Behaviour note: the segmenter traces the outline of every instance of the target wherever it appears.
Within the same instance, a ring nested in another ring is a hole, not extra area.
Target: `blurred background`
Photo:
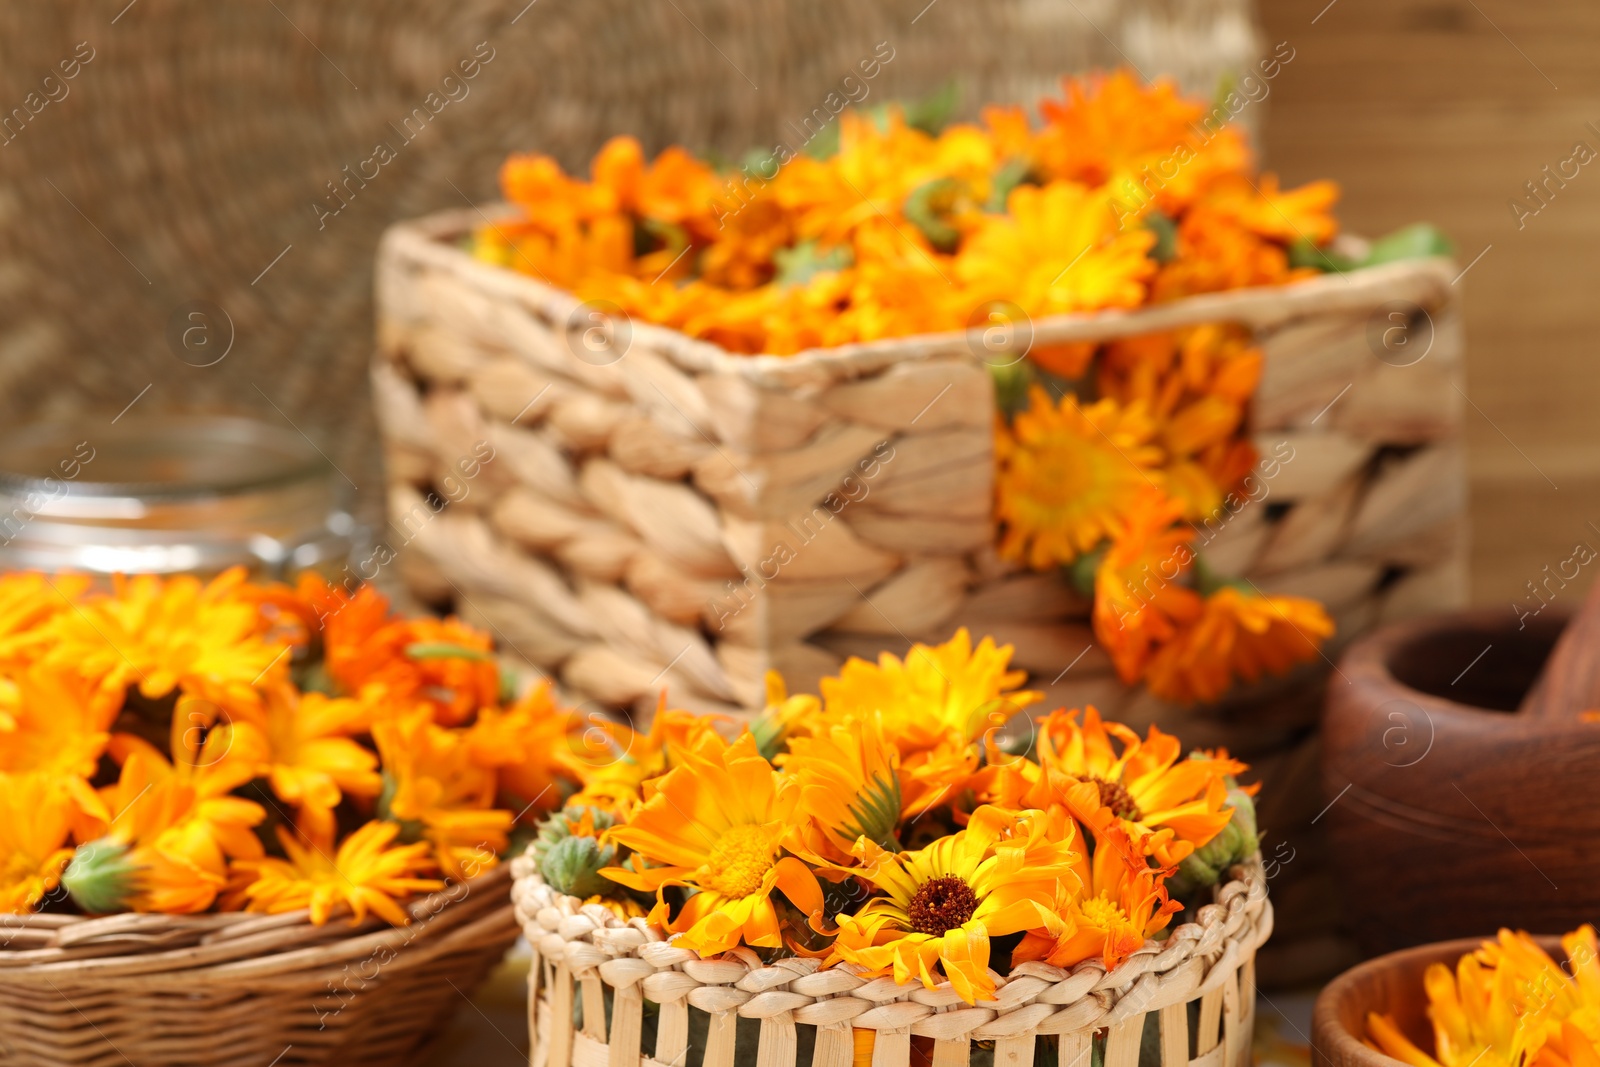
[[[1583,253],[1600,220],[1600,177],[1547,180],[1582,140],[1600,147],[1600,84],[1582,44],[1600,25],[1600,9],[1568,0],[1529,6],[1494,0],[1285,0],[1256,9],[1244,0],[904,0],[854,4],[704,0],[324,4],[298,0],[243,0],[225,5],[169,0],[80,0],[50,5],[8,4],[0,15],[0,423],[43,415],[111,419],[122,413],[243,409],[310,435],[356,487],[366,519],[382,514],[378,452],[367,396],[373,248],[390,221],[494,200],[498,164],[510,149],[543,149],[578,167],[609,134],[634,133],[653,149],[674,141],[732,156],[770,141],[882,44],[893,51],[867,101],[928,95],[955,78],[967,114],[984,101],[1035,101],[1062,72],[1126,64],[1209,97],[1229,73],[1286,46],[1293,58],[1240,118],[1255,131],[1266,162],[1291,184],[1328,176],[1343,183],[1346,228],[1373,236],[1423,218],[1455,238],[1467,296],[1474,601],[1509,604],[1578,541],[1600,538],[1584,503],[1600,477],[1600,442],[1591,430],[1600,381],[1586,366],[1600,305],[1590,297]],[[198,367],[182,331],[198,324],[218,361]],[[442,78],[476,56],[479,72],[446,96]],[[371,163],[378,142],[395,146],[392,159]],[[1575,601],[1587,574],[1561,593]]]

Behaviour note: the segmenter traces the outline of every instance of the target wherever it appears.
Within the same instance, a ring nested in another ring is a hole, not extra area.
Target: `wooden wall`
[[[1288,40],[1296,57],[1272,84],[1263,131],[1265,162],[1291,183],[1331,175],[1344,185],[1343,217],[1350,231],[1377,235],[1419,218],[1436,222],[1456,240],[1462,266],[1485,252],[1465,277],[1469,382],[1468,439],[1474,531],[1472,600],[1491,605],[1530,599],[1525,586],[1571,557],[1579,540],[1600,551],[1600,368],[1596,365],[1600,310],[1595,278],[1600,227],[1600,155],[1559,188],[1537,214],[1518,218],[1509,205],[1535,179],[1572,157],[1578,140],[1600,154],[1600,68],[1592,54],[1600,33],[1600,4],[1568,0],[1518,4],[1502,0],[1276,0],[1265,0],[1260,11],[1268,47]],[[1598,559],[1557,595],[1554,603],[1572,605],[1600,567]]]

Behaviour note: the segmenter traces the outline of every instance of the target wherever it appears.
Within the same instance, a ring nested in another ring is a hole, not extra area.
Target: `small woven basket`
[[[404,905],[414,921],[401,929],[373,920],[354,927],[336,919],[322,926],[311,925],[304,911],[273,915],[230,913],[189,916],[126,914],[97,918],[43,914],[0,918],[0,1061],[32,1065],[203,1065],[207,1067],[266,1067],[270,1064],[398,1064],[413,1057],[505,954],[517,933],[506,889],[510,874],[504,864],[488,874]]]
[[[1162,942],[1151,941],[1111,973],[1096,959],[1067,970],[1038,963],[1021,964],[997,982],[996,999],[968,1006],[947,982],[930,991],[916,982],[898,986],[891,977],[862,978],[843,965],[819,971],[817,960],[790,958],[768,965],[744,948],[710,960],[672,944],[645,920],[622,921],[605,908],[554,892],[538,875],[529,856],[513,861],[515,906],[534,956],[528,985],[534,1067],[730,1067],[737,1061],[765,1067],[794,1067],[801,1042],[797,1026],[815,1027],[812,1067],[852,1067],[855,1029],[875,1030],[871,1067],[909,1067],[913,1037],[933,1039],[932,1067],[967,1067],[976,1042],[993,1042],[994,1067],[1031,1067],[1037,1037],[1059,1037],[1058,1067],[1086,1067],[1097,1033],[1105,1030],[1104,1067],[1138,1067],[1147,1030],[1157,1040],[1161,1067],[1246,1067],[1251,1061],[1256,951],[1271,933],[1274,918],[1259,857],[1234,869],[1211,903]],[[709,1015],[703,1061],[692,1061],[690,1007]],[[645,1001],[659,1007],[654,1055],[641,1048]],[[748,1056],[751,1035],[739,1033],[739,1019],[760,1020],[754,1058]]]

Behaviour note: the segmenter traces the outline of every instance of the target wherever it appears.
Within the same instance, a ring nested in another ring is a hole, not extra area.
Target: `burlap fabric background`
[[[371,345],[371,265],[378,234],[393,220],[494,199],[496,167],[510,149],[543,149],[576,167],[611,133],[635,133],[652,149],[674,141],[735,156],[754,145],[769,145],[886,42],[894,56],[868,85],[868,102],[929,93],[956,77],[969,114],[981,100],[1034,101],[1064,71],[1129,63],[1148,75],[1171,71],[1191,90],[1211,94],[1222,71],[1250,61],[1258,49],[1245,0],[546,0],[327,3],[323,0],[68,0],[0,6],[0,427],[42,414],[83,420],[86,429],[123,411],[243,410],[293,425],[319,442],[356,487],[368,519],[381,509],[380,477],[365,380]],[[475,77],[463,78],[460,64],[477,60]],[[380,143],[394,158],[374,161]]]

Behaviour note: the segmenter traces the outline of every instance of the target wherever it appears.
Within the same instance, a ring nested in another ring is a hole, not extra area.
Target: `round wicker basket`
[[[967,1067],[976,1042],[993,1042],[993,1064],[1030,1067],[1037,1037],[1057,1035],[1059,1067],[1086,1067],[1097,1032],[1105,1030],[1104,1067],[1134,1067],[1158,1052],[1161,1067],[1244,1067],[1251,1062],[1256,951],[1272,932],[1273,914],[1259,857],[1235,868],[1210,903],[1163,941],[1151,941],[1111,973],[1096,959],[1066,970],[1038,963],[1022,964],[997,981],[996,999],[968,1006],[947,982],[930,991],[917,983],[897,985],[891,977],[863,978],[844,965],[822,970],[815,959],[789,958],[768,965],[743,948],[711,960],[674,945],[646,920],[622,921],[606,908],[557,893],[540,878],[529,855],[513,860],[513,901],[534,956],[528,985],[534,1067],[732,1067],[736,1059],[762,1067],[794,1067],[802,1042],[798,1027],[815,1027],[810,1062],[816,1067],[851,1067],[855,1030],[874,1030],[872,1067],[909,1067],[913,1037],[933,1039],[932,1067]],[[708,1015],[703,1062],[691,1056],[691,1008]],[[659,1007],[654,1054],[640,1048],[645,1001]],[[1149,1015],[1160,1044],[1141,1061]],[[739,1019],[760,1020],[756,1034],[740,1033]]]
[[[214,1067],[265,1067],[269,1064],[397,1064],[412,1058],[504,954],[518,934],[506,892],[510,872],[504,867],[405,905],[413,921],[400,929],[374,919],[354,927],[338,920],[313,926],[303,911],[268,916],[240,913],[181,916],[126,914],[95,918],[44,914],[0,917],[0,1061],[33,1065],[163,1064]]]

